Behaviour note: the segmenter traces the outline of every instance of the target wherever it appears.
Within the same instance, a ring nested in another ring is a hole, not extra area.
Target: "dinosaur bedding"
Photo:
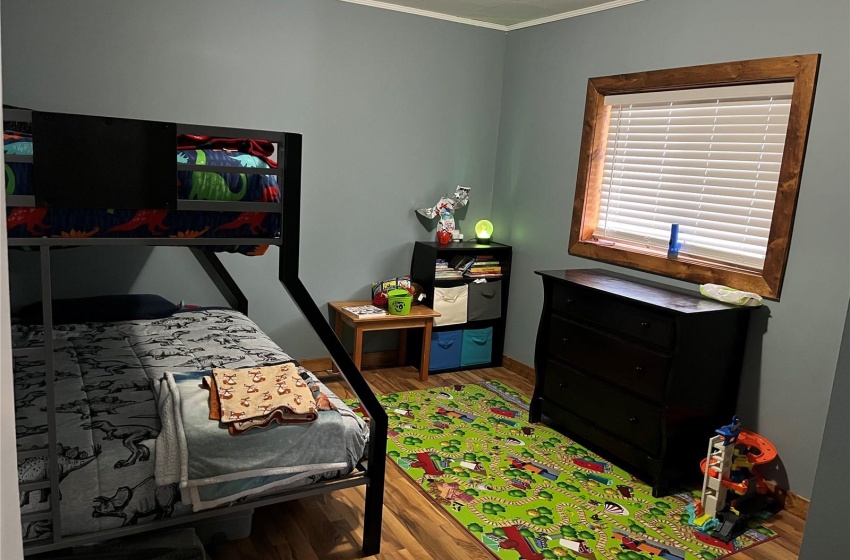
[[[213,212],[191,211],[78,209],[21,207],[7,209],[7,227],[9,237],[59,237],[70,238],[93,237],[219,237],[249,238],[278,236],[280,227],[279,214],[252,212]],[[201,171],[178,171],[176,180],[179,200],[214,200],[279,202],[281,196],[276,176],[239,173],[217,173]],[[177,163],[248,168],[269,168],[272,161],[262,154],[255,155],[254,143],[244,143],[246,152],[219,148],[191,149],[192,142],[181,142],[176,154]],[[33,163],[10,162],[5,165],[6,195],[33,195]],[[33,155],[33,144],[31,135],[19,132],[4,132],[4,153],[15,155]],[[260,254],[256,248],[248,246],[235,249],[246,254]],[[103,154],[92,154],[92,172],[97,172],[96,160]],[[115,176],[116,184],[122,179]]]
[[[234,368],[264,366],[292,360],[246,316],[227,309],[206,309],[180,312],[166,318],[108,323],[69,324],[56,327],[54,340],[56,365],[55,396],[63,536],[79,535],[191,512],[176,484],[161,486],[155,485],[156,439],[161,427],[150,382],[160,380],[166,372],[189,372],[221,367]],[[41,327],[17,325],[13,327],[13,346],[21,350],[14,360],[17,447],[20,451],[47,445],[46,390],[43,362],[25,348],[39,346],[42,341]],[[349,471],[363,455],[368,431],[364,423],[308,371],[298,368],[304,380],[326,393],[339,410],[343,432],[340,437],[345,447],[345,469],[308,473],[296,485],[302,485]],[[47,480],[47,456],[19,460],[19,481],[32,482]],[[20,494],[22,514],[47,511],[50,492],[37,490]],[[52,530],[49,520],[28,521],[21,527],[26,540],[48,536]],[[268,430],[288,429],[293,426],[276,426]],[[298,453],[297,445],[284,453]]]

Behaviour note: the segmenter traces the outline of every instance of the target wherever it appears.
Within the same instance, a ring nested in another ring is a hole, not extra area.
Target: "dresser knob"
[[[571,298],[566,298],[564,303],[568,305],[573,303],[575,301]]]
[[[647,321],[644,321],[640,323],[640,324],[642,328],[647,329],[651,327],[651,323]]]
[[[635,424],[639,423],[639,419],[636,417],[632,417],[628,419],[631,424]]]
[[[568,383],[564,382],[560,382],[558,385],[559,388],[563,389],[568,387]]]
[[[641,366],[639,365],[635,367],[635,372],[639,374],[643,372],[644,370],[645,369]]]
[[[562,345],[567,345],[569,342],[569,338],[565,337],[563,338],[562,339]]]

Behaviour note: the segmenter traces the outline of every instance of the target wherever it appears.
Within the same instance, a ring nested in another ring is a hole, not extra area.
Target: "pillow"
[[[168,317],[179,310],[178,306],[159,296],[148,294],[137,294],[135,295],[114,295],[67,299],[53,300],[53,324],[61,324],[95,322],[109,322],[130,320],[153,319]],[[23,307],[19,314],[22,324],[42,324],[42,302],[37,302]]]

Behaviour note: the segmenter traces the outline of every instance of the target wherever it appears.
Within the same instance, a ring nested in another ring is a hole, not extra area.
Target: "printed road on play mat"
[[[575,559],[648,560],[715,560],[777,536],[769,529],[754,523],[748,531],[727,545],[688,527],[686,506],[695,500],[690,492],[659,499],[651,496],[651,487],[545,425],[527,423],[528,399],[501,383],[494,381],[382,395],[378,397],[389,415],[388,455],[431,497],[499,558],[509,560]]]

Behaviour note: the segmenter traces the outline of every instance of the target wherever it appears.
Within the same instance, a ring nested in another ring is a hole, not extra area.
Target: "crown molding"
[[[340,1],[368,6],[437,19],[463,24],[470,25],[503,31],[510,29],[507,26],[474,20],[467,18],[445,14],[409,7],[392,4],[375,0],[342,0]]]
[[[506,31],[510,31],[571,18],[589,14],[645,1],[646,0],[612,0],[612,1],[602,4],[581,9],[575,10],[526,22],[519,23],[509,26],[504,26]]]
[[[508,32],[514,30],[540,25],[619,7],[644,1],[645,0],[614,0],[602,4],[529,21],[508,26],[486,22],[415,8],[392,4],[375,0],[340,0],[345,2],[368,6],[437,19],[463,24]]]

